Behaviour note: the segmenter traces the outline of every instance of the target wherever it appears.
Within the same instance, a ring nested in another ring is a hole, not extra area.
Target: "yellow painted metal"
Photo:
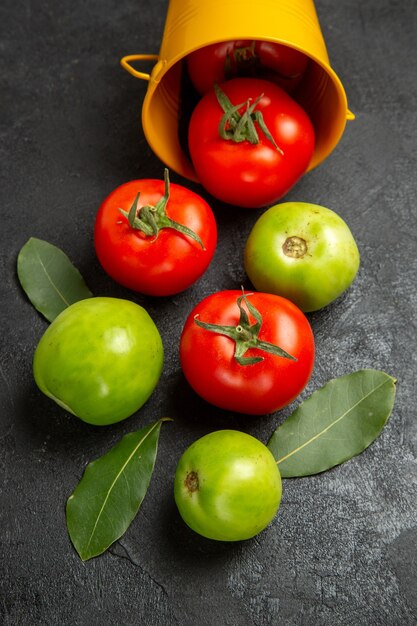
[[[150,146],[163,163],[186,178],[198,180],[187,154],[182,121],[183,101],[186,96],[182,88],[182,75],[185,57],[193,51],[217,42],[247,39],[277,42],[303,52],[309,59],[307,71],[294,96],[309,114],[316,132],[316,147],[309,169],[314,168],[328,156],[336,146],[344,132],[346,121],[354,119],[354,114],[348,110],[346,94],[343,85],[331,66],[313,0],[259,0],[255,3],[251,0],[170,0],[159,55],[129,55],[121,60],[121,65],[134,76],[149,81],[142,108],[142,125],[145,136]],[[153,60],[157,61],[149,74],[135,70],[130,61]]]

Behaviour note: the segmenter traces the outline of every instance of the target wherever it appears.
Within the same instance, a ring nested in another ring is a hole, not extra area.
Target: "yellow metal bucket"
[[[245,40],[256,40],[280,43],[300,51],[309,58],[307,70],[297,90],[296,98],[310,116],[316,132],[316,143],[315,150],[309,169],[314,168],[330,154],[342,136],[347,121],[355,116],[348,110],[346,96],[342,83],[331,67],[313,0],[258,0],[255,6],[253,0],[170,0],[159,55],[135,54],[125,56],[121,61],[121,65],[134,76],[149,82],[142,109],[142,125],[145,136],[151,148],[166,166],[190,180],[198,180],[187,154],[186,146],[181,136],[183,112],[188,109],[183,84],[184,60],[189,53],[208,45],[224,41]],[[156,61],[150,74],[136,69],[137,63],[150,60]]]

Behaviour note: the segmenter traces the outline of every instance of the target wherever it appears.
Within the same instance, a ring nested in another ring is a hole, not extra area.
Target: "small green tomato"
[[[115,298],[95,297],[76,302],[60,313],[47,329],[40,341],[35,352],[33,366],[35,380],[41,391],[67,410],[86,422],[95,425],[106,425],[120,421],[130,416],[146,402],[159,380],[163,363],[163,348],[160,335],[150,316],[141,306],[129,301]]]
[[[181,516],[187,525],[196,532],[207,538],[224,541],[235,541],[249,539],[264,529],[274,517],[279,507],[282,491],[280,474],[275,459],[267,447],[257,439],[247,434],[232,430],[221,430],[206,435],[195,442],[184,452],[178,464],[175,477],[174,490],[175,500]]]
[[[360,259],[358,248],[349,228],[342,218],[329,209],[318,205],[300,202],[289,202],[270,207],[255,223],[246,243],[244,254],[245,269],[256,290],[286,297],[292,301],[305,312],[315,311],[324,307],[341,295],[352,283],[358,271]]]

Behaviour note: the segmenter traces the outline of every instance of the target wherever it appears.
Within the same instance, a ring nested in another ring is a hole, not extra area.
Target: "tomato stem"
[[[227,51],[224,67],[224,75],[227,80],[237,76],[257,75],[256,73],[259,69],[259,58],[256,52],[256,42],[252,41],[248,46],[232,46],[232,48]]]
[[[200,237],[192,230],[186,226],[175,221],[166,215],[166,208],[169,200],[170,190],[169,171],[165,167],[164,176],[165,189],[164,194],[159,200],[155,206],[151,205],[145,205],[138,209],[138,203],[141,192],[138,192],[129,210],[118,209],[120,213],[126,217],[131,228],[139,230],[148,236],[153,236],[155,241],[157,238],[161,229],[170,228],[190,237],[198,243],[204,249],[204,245]]]
[[[260,313],[252,303],[250,303],[242,287],[242,296],[237,297],[237,303],[240,313],[239,323],[235,326],[211,324],[198,319],[198,313],[194,318],[194,322],[200,327],[211,332],[229,337],[235,341],[235,348],[234,357],[239,364],[244,366],[255,364],[265,359],[261,356],[249,357],[244,356],[247,350],[254,348],[273,354],[280,357],[296,361],[297,359],[281,348],[274,344],[260,340],[258,336],[262,325],[262,317]],[[251,324],[248,313],[252,315],[256,322]],[[245,310],[242,303],[246,305],[248,312]]]
[[[283,155],[283,150],[276,143],[265,122],[261,111],[255,109],[263,97],[263,92],[254,101],[250,98],[246,101],[237,105],[233,105],[223,90],[215,83],[214,88],[217,99],[224,112],[218,127],[219,135],[225,140],[231,140],[238,143],[242,142],[246,140],[253,144],[259,144],[259,136],[254,122],[256,122],[266,137],[273,145],[275,149]],[[244,113],[239,113],[244,106],[245,108]]]
[[[262,65],[257,48],[256,41],[253,41],[247,46],[232,47],[232,49],[227,51],[224,66],[224,75],[226,80],[241,76],[244,77],[250,76],[251,77],[261,76],[266,73],[268,77],[267,68],[262,67]],[[293,80],[302,76],[303,72],[298,72],[291,74],[283,74],[275,67],[272,74],[281,80]]]
[[[234,60],[238,65],[241,64],[254,63],[258,58],[256,52],[256,42],[252,41],[248,46],[235,47],[233,51]]]

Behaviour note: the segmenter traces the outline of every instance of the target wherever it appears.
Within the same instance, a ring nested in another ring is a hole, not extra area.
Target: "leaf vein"
[[[87,552],[89,548],[99,522],[111,493],[116,483],[124,472],[127,466],[139,448],[145,440],[153,431],[159,424],[157,421],[153,426],[142,438],[135,447],[115,477],[107,492],[107,494],[104,500],[99,512],[95,523],[92,530],[87,544],[85,550]]]
[[[325,428],[290,452],[277,461],[277,465],[278,465],[293,455],[297,453],[302,449],[317,439],[333,427],[351,412],[359,405],[368,397],[374,393],[381,387],[387,383],[385,379],[381,384],[373,388],[370,392],[365,395],[357,402],[346,411],[342,415],[332,422]]]
[[[46,276],[53,288],[67,306],[69,306],[70,302],[65,298],[63,293],[59,290],[53,281],[46,267],[38,253],[36,253],[36,257],[38,258],[40,264],[44,271]]]

